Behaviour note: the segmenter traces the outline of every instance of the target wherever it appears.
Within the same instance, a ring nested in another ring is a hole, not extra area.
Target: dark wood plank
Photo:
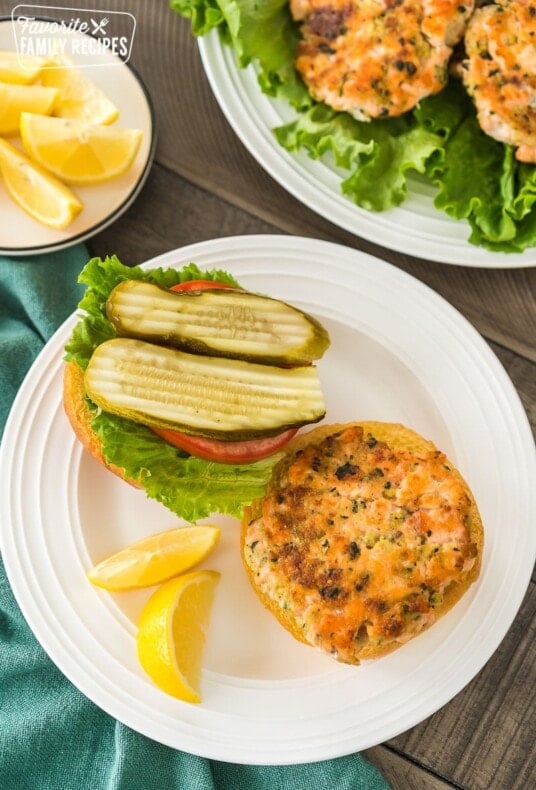
[[[396,750],[410,755],[421,765],[470,790],[488,790],[492,788],[519,790],[536,787],[536,723],[534,714],[536,699],[536,585],[531,583],[520,611],[507,635],[482,671],[455,699],[431,717],[408,732],[389,742]]]
[[[364,756],[377,766],[391,786],[391,790],[450,790],[455,786],[399,754],[392,749],[384,746],[379,746],[363,751]]]
[[[142,192],[131,209],[111,226],[89,241],[89,249],[93,255],[117,254],[126,265],[133,265],[141,263],[155,256],[188,244],[212,238],[246,234],[278,233],[276,228],[192,185],[155,163]]]

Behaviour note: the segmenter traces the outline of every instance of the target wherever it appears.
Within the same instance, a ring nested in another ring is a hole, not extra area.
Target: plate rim
[[[176,263],[185,264],[185,258],[195,254],[196,250],[218,250],[223,242],[227,249],[250,243],[256,244],[278,240],[276,243],[283,246],[299,246],[304,242],[312,245],[325,252],[332,248],[342,248],[347,255],[369,259],[375,265],[381,264],[386,270],[395,269],[401,279],[423,289],[423,293],[430,292],[435,295],[449,313],[463,319],[464,328],[473,332],[473,338],[485,352],[486,360],[495,366],[496,370],[501,371],[501,389],[509,381],[510,393],[515,395],[515,407],[524,417],[525,423],[523,427],[526,431],[529,422],[515,389],[501,363],[474,327],[451,305],[431,288],[406,272],[397,269],[391,264],[381,261],[368,254],[332,242],[300,237],[290,237],[264,234],[245,236],[234,236],[208,240],[187,245],[151,258],[142,265],[146,268],[155,268],[165,262],[166,257],[182,255],[182,259]],[[498,641],[494,638],[495,645],[488,656],[469,677],[464,677],[463,682],[454,692],[450,689],[434,701],[432,710],[420,711],[417,719],[409,724],[404,720],[396,731],[391,730],[389,735],[382,734],[382,740],[358,746],[360,750],[382,742],[387,737],[394,737],[419,723],[452,699],[474,676],[494,653],[507,630],[515,618],[526,589],[526,584],[513,605],[510,601],[510,608],[513,612],[506,629]],[[267,765],[314,762],[318,758],[318,752],[295,755],[287,755],[284,763],[257,750],[250,745],[248,754],[239,753],[238,760],[246,764],[263,764]],[[186,748],[193,753],[205,757],[237,762],[237,755],[228,755],[228,744],[222,738],[214,747],[215,751],[199,749],[195,749],[196,743],[191,743],[191,736],[182,734],[183,738],[188,741],[187,747],[169,742],[160,734],[159,741],[173,748]],[[70,672],[66,672],[62,665],[61,670],[82,692],[110,715],[149,737],[155,738],[155,731],[149,727],[145,731],[133,723],[128,714],[122,717],[117,713],[117,707],[124,708],[124,701],[116,703],[115,709],[109,709],[100,702],[96,702],[90,691],[82,687],[78,679],[72,677]],[[25,380],[38,374],[40,356],[46,352],[54,357],[61,355],[62,346],[53,349],[53,340],[63,336],[76,317],[76,310],[57,329],[36,359],[27,374]],[[19,400],[24,401],[21,387],[9,415],[5,435],[11,430],[11,424],[15,422],[15,405]],[[331,744],[331,751],[320,759],[328,759],[351,753],[346,747],[341,752]],[[0,470],[7,462],[7,452],[0,448]],[[6,563],[6,570],[11,586],[15,589],[11,577],[11,565],[9,559]],[[0,488],[7,488],[7,475],[3,473]],[[0,540],[4,531],[0,525]],[[307,752],[306,748],[302,746],[302,752]],[[528,573],[527,585],[530,579],[530,573]],[[27,607],[21,605],[24,613]],[[281,251],[276,247],[275,252]]]
[[[141,89],[146,105],[150,121],[150,141],[146,160],[138,179],[124,199],[111,213],[97,222],[91,227],[79,232],[74,236],[69,236],[61,241],[23,247],[5,247],[0,245],[0,255],[12,257],[22,257],[32,255],[42,255],[62,250],[86,241],[107,228],[123,215],[131,206],[139,195],[148,178],[155,157],[157,141],[156,116],[153,100],[145,83],[136,68],[132,66],[130,60],[125,62],[115,55],[121,66],[129,70]],[[8,22],[12,23],[12,17],[8,15],[0,15],[0,26],[4,23]],[[47,21],[48,18],[42,15],[37,15],[36,19]],[[91,37],[89,33],[85,34]]]

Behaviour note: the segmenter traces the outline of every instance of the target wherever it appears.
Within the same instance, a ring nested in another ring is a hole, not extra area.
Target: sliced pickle
[[[85,372],[85,388],[90,399],[104,410],[144,424],[222,440],[243,440],[278,434],[285,429],[319,421],[325,415],[325,406],[316,368],[312,365],[289,368],[282,368],[226,358],[195,355],[134,339],[116,338],[98,345]]]
[[[187,351],[215,356],[221,356],[278,365],[305,365],[321,357],[329,345],[329,335],[316,319],[282,301],[238,290],[227,289],[180,292],[173,292],[144,281],[127,280],[115,287],[110,294],[106,307],[108,317],[119,335],[177,347]]]

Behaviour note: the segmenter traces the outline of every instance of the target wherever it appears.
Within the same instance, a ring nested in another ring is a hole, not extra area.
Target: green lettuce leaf
[[[458,81],[452,79],[440,93],[427,97],[415,108],[411,114],[419,126],[427,129],[431,132],[439,135],[444,139],[448,139],[465,119],[469,115],[474,114],[471,100]]]
[[[227,514],[240,519],[245,505],[264,494],[274,465],[282,457],[281,453],[255,463],[235,465],[214,463],[195,458],[163,441],[147,427],[107,413],[96,411],[91,427],[101,439],[104,456],[107,462],[124,469],[126,477],[141,484],[147,495],[187,521],[195,522],[214,513]]]
[[[94,415],[91,426],[102,442],[102,451],[106,461],[124,470],[127,477],[142,484],[148,496],[160,502],[177,515],[189,521],[195,521],[214,513],[228,514],[240,518],[245,505],[263,494],[274,464],[283,456],[279,454],[255,463],[234,465],[209,462],[197,459],[167,444],[146,427],[102,411],[88,399],[88,406]],[[114,329],[106,317],[105,301],[113,287],[126,279],[142,279],[167,288],[179,283],[200,278],[239,285],[232,276],[221,270],[201,271],[194,262],[179,270],[161,268],[150,270],[123,265],[115,255],[104,259],[92,258],[80,273],[79,281],[88,286],[79,306],[83,311],[65,348],[65,360],[74,362],[85,369],[96,346],[115,335]]]
[[[289,151],[294,152],[305,149],[313,159],[318,159],[329,152],[333,157],[336,165],[346,169],[352,169],[358,161],[360,155],[371,153],[374,147],[374,125],[361,124],[345,113],[339,113],[321,103],[315,103],[289,124],[275,128],[274,133],[279,143]]]
[[[421,120],[428,126],[432,126],[444,136],[445,140],[441,156],[429,160],[426,172],[439,189],[435,198],[435,206],[456,219],[466,219],[471,227],[470,241],[474,244],[496,251],[510,252],[519,251],[535,243],[536,214],[533,210],[536,196],[536,168],[518,163],[512,147],[501,144],[483,133],[479,126],[470,100],[458,83],[453,83],[441,94],[428,101],[428,106],[421,110]],[[441,102],[441,110],[436,109]]]
[[[216,0],[171,0],[171,8],[184,17],[190,20],[193,34],[200,37],[215,28],[225,28],[225,20],[222,12]]]
[[[400,135],[383,134],[376,141],[371,153],[362,156],[355,171],[342,182],[342,191],[353,199],[355,203],[368,210],[382,211],[402,203],[407,196],[407,177],[410,172],[425,173],[427,161],[441,148],[441,140],[435,135],[422,128],[416,127]]]
[[[358,122],[346,113],[337,112],[323,104],[316,103],[292,122],[274,130],[278,142],[289,151],[306,150],[312,158],[318,159],[327,154],[331,155],[337,166],[351,171],[351,175],[342,181],[341,190],[357,204],[365,209],[381,211],[401,203],[407,195],[407,173],[411,170],[424,173],[428,158],[442,148],[442,138],[424,128],[415,127],[410,116],[390,122],[381,120],[368,123]]]
[[[238,65],[244,67],[253,61],[258,69],[260,87],[268,95],[286,98],[297,111],[296,119],[274,130],[277,141],[290,152],[304,150],[313,158],[327,157],[349,174],[341,177],[341,191],[358,205],[369,210],[382,211],[402,203],[408,194],[408,174],[415,172],[427,177],[437,188],[434,206],[455,219],[466,220],[470,227],[469,241],[476,245],[503,252],[517,252],[536,244],[536,167],[517,162],[510,147],[492,140],[479,129],[473,104],[459,80],[451,79],[444,90],[423,100],[413,111],[400,118],[365,123],[356,121],[346,113],[337,112],[311,98],[293,66],[299,31],[290,14],[287,0],[171,0],[172,9],[192,20],[192,30],[197,36],[216,26],[236,54]]]
[[[225,41],[231,44],[240,67],[245,67],[254,61],[258,69],[258,79],[261,89],[268,95],[285,97],[293,107],[300,109],[308,107],[312,102],[308,92],[293,66],[294,54],[299,35],[298,30],[288,11],[288,0],[202,0],[171,0],[171,8],[191,21],[193,35],[203,35],[214,27],[219,29]]]
[[[480,140],[479,129],[475,118],[467,117],[445,144],[445,152],[441,170],[436,170],[433,178],[439,189],[434,204],[456,219],[464,218],[469,221],[474,233],[495,242],[512,240],[516,232],[514,219],[511,214],[512,208],[512,174],[507,171],[512,164],[505,160],[505,147],[485,135]],[[480,145],[477,156],[474,155],[474,144],[478,138]],[[467,167],[459,168],[460,161],[465,161]]]

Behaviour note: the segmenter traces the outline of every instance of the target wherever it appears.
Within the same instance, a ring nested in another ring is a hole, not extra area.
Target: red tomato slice
[[[182,433],[177,431],[152,427],[153,431],[167,442],[197,457],[205,460],[223,463],[249,463],[270,456],[284,447],[297,432],[296,428],[287,430],[275,436],[243,441],[230,441],[214,440]]]
[[[196,291],[211,289],[227,289],[242,290],[233,285],[216,281],[206,280],[189,280],[175,285],[170,288],[170,290],[179,292]]]

